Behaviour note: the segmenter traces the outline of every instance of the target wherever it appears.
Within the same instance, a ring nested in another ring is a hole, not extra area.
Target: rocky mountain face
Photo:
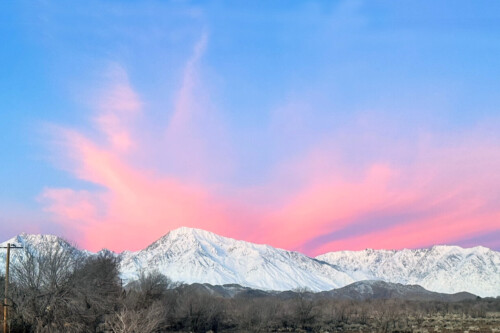
[[[179,228],[170,232],[143,250],[135,252],[125,251],[116,255],[120,260],[120,273],[125,282],[136,279],[141,272],[159,271],[175,281],[191,284],[195,283],[215,285],[234,284],[253,289],[282,291],[304,288],[317,292],[337,289],[359,281],[368,280],[378,280],[405,285],[419,285],[434,292],[447,293],[469,292],[481,296],[500,296],[500,253],[483,247],[478,247],[466,249],[455,246],[437,246],[427,249],[391,251],[383,250],[345,251],[328,253],[314,258],[299,253],[227,238],[203,230],[188,228]],[[82,257],[96,254],[86,251],[80,251],[56,236],[22,234],[1,244],[16,243],[34,252],[44,246],[56,246]],[[23,250],[13,250],[12,257],[13,263],[22,256]],[[0,273],[5,269],[5,250],[0,255]]]
[[[474,300],[477,296],[467,292],[462,292],[453,294],[432,292],[418,285],[405,285],[397,283],[393,283],[377,280],[367,280],[365,281],[359,281],[341,288],[318,293],[318,296],[329,298],[338,299],[366,300],[369,299],[400,299],[422,301],[441,301],[452,302],[464,300]]]
[[[464,248],[456,246],[435,246],[429,249],[403,250],[382,250],[346,251],[332,252],[318,256],[317,259],[336,265],[342,270],[350,273],[355,280],[380,280],[408,285],[417,284],[429,290],[446,293],[455,293],[466,291],[481,296],[500,296],[500,253],[484,247]]]
[[[244,298],[249,299],[267,297],[275,297],[279,299],[291,299],[299,297],[311,300],[325,299],[348,300],[354,300],[358,301],[382,299],[400,299],[418,301],[435,301],[454,302],[466,300],[473,300],[478,297],[470,293],[464,292],[453,294],[440,293],[429,291],[417,285],[405,285],[377,280],[367,280],[355,282],[344,287],[315,293],[307,290],[281,291],[266,291],[245,287],[235,284],[216,285],[195,283],[188,285],[184,285],[177,287],[183,290],[199,294],[212,295],[227,298]]]

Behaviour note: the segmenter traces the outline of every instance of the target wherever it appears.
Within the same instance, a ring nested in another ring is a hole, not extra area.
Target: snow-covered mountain
[[[331,265],[306,256],[300,253],[277,249],[267,245],[260,245],[219,236],[203,230],[187,228],[180,228],[172,231],[142,251],[122,253],[120,270],[124,278],[133,279],[140,270],[150,271],[156,269],[164,273],[174,280],[189,283],[202,282],[216,285],[236,283],[248,287],[267,290],[289,290],[305,286],[316,291],[332,289],[354,282],[351,276]]]
[[[299,253],[227,238],[203,230],[188,228],[179,228],[170,232],[143,250],[136,252],[126,251],[116,255],[120,260],[120,272],[125,281],[135,279],[142,272],[159,271],[175,281],[190,283],[208,283],[213,285],[236,284],[252,288],[266,290],[288,290],[303,287],[316,291],[323,291],[342,287],[357,281],[368,280],[380,280],[396,283],[420,285],[431,291],[446,293],[466,291],[482,296],[500,296],[500,253],[483,247],[465,249],[454,246],[437,246],[429,249],[390,251],[382,250],[349,251],[333,252],[312,258]],[[69,251],[74,251],[72,246],[56,236],[22,234],[6,242],[21,244],[36,250],[42,246],[60,246]],[[14,263],[22,254],[22,250],[14,250],[11,257]],[[4,269],[5,251],[0,251],[0,272]],[[76,251],[74,255],[89,256],[94,254],[87,251]]]
[[[470,248],[463,248],[456,246],[435,246],[429,249],[403,250],[375,250],[369,249],[362,251],[346,251],[332,252],[321,255],[315,258],[338,266],[344,271],[349,272],[355,280],[381,280],[389,282],[405,284],[417,284],[429,290],[444,293],[454,293],[465,291],[481,296],[500,296],[500,253],[481,246]]]

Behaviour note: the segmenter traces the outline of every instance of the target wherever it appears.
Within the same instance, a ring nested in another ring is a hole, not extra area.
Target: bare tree
[[[306,288],[300,288],[295,290],[296,295],[295,300],[293,317],[301,328],[308,328],[314,323],[316,315],[314,311],[314,302],[310,299],[311,291]]]
[[[68,308],[72,306],[71,291],[71,278],[76,266],[75,252],[68,248],[43,244],[38,249],[26,248],[17,263],[12,266],[12,275],[16,288],[13,295],[14,307],[23,320],[36,332],[47,332],[55,330],[59,327],[71,331],[68,325]]]
[[[124,307],[112,315],[108,316],[106,320],[106,327],[114,333],[154,333],[161,329],[164,325],[165,309],[161,302],[157,301],[152,304],[148,307],[144,309],[130,309]]]
[[[223,321],[225,312],[225,303],[223,298],[218,296],[214,296],[194,291],[189,291],[180,293],[178,307],[176,308],[180,326],[185,329],[196,332],[206,332],[210,330],[217,332],[219,329]]]
[[[73,317],[79,317],[74,319],[84,324],[91,331],[95,332],[99,325],[104,322],[104,317],[114,311],[122,291],[119,278],[118,263],[117,259],[108,252],[102,252],[98,255],[89,257],[79,265],[72,275],[71,284],[71,296],[73,300]]]
[[[167,316],[169,308],[165,298],[167,292],[174,284],[169,278],[157,271],[146,274],[141,272],[138,280],[130,282],[126,287],[126,292],[120,302],[116,304],[117,308],[111,315],[106,316],[106,327],[114,333],[155,332],[165,326]]]
[[[113,256],[107,253],[86,257],[80,256],[74,247],[70,246],[46,244],[36,248],[26,248],[20,259],[13,267],[14,293],[13,297],[14,305],[18,318],[24,323],[24,327],[35,332],[95,332],[100,323],[104,322],[104,316],[112,312],[116,305],[121,289],[119,284],[117,262]]]
[[[157,271],[154,271],[149,273],[141,273],[138,280],[132,282],[127,285],[126,289],[128,289],[128,306],[132,306],[137,309],[146,308],[154,302],[163,299],[169,289],[175,285],[171,279]]]

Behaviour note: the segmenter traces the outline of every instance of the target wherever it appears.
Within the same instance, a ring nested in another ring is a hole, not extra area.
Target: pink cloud
[[[99,128],[106,137],[111,147],[119,151],[124,152],[128,150],[134,146],[131,136],[130,130],[130,124],[134,121],[141,110],[142,104],[137,95],[131,86],[126,71],[118,65],[113,65],[108,74],[110,78],[109,86],[105,89],[106,93],[100,97],[97,107],[100,113],[95,117],[95,122]]]
[[[423,220],[419,220],[406,224],[397,225],[383,230],[367,234],[361,236],[348,238],[332,242],[319,247],[314,250],[313,254],[319,254],[331,251],[342,250],[359,250],[367,248],[384,249],[393,249],[427,247],[438,244],[453,244],[459,242],[462,238],[474,236],[478,233],[491,232],[499,229],[500,213],[483,214],[479,213],[471,214],[461,211],[457,211],[449,214],[444,213],[438,216]]]
[[[92,250],[108,247],[114,250],[134,250],[142,248],[172,229],[182,226],[197,227],[235,238],[265,243],[284,248],[302,250],[310,254],[343,249],[419,247],[469,238],[473,235],[500,229],[500,209],[497,204],[500,197],[500,144],[483,136],[480,131],[471,131],[463,137],[425,136],[406,157],[410,163],[376,160],[354,169],[343,157],[343,147],[334,136],[316,145],[291,161],[282,161],[271,175],[271,181],[251,186],[234,186],[214,181],[212,175],[227,172],[233,162],[230,152],[218,146],[224,137],[223,125],[205,119],[215,119],[210,103],[200,102],[200,81],[197,70],[208,41],[205,33],[196,45],[183,73],[182,82],[164,138],[155,141],[143,133],[149,128],[137,128],[137,117],[147,115],[142,109],[144,104],[133,87],[124,69],[118,66],[111,71],[111,79],[96,104],[97,114],[94,118],[99,134],[93,136],[74,129],[55,127],[51,129],[58,141],[57,161],[76,178],[95,185],[96,189],[46,188],[40,197],[46,209],[67,231],[69,236],[83,238],[82,245]],[[146,155],[152,161],[161,160],[164,168],[137,162]],[[385,149],[395,148],[383,141]],[[375,145],[374,138],[369,136],[370,144]],[[394,150],[401,154],[401,144]]]
[[[69,224],[69,228],[78,228],[86,238],[85,245],[94,250],[106,245],[118,250],[141,247],[174,228],[186,225],[193,227],[197,226],[223,233],[232,228],[222,200],[211,194],[208,189],[196,184],[183,183],[172,177],[157,175],[147,171],[135,169],[127,164],[115,152],[98,147],[92,142],[73,132],[66,132],[64,137],[77,161],[78,165],[74,170],[75,175],[81,179],[101,186],[104,190],[86,191],[75,191],[68,189],[46,189],[41,197],[49,204],[46,210],[54,214],[62,224]]]
[[[174,111],[167,129],[167,136],[174,135],[186,135],[185,130],[193,124],[192,118],[197,115],[194,113],[199,106],[197,104],[197,99],[194,95],[194,91],[198,85],[199,78],[197,68],[199,66],[199,62],[205,51],[207,45],[208,35],[204,31],[201,37],[194,46],[193,52],[184,69],[182,80],[182,84],[179,90],[174,107]]]
[[[73,131],[64,131],[62,135],[74,160],[73,172],[78,178],[101,186],[103,190],[75,191],[68,189],[47,189],[42,196],[48,204],[47,210],[69,227],[79,229],[86,238],[85,245],[94,250],[106,245],[116,250],[141,248],[173,228],[184,226],[198,227],[237,238],[266,243],[289,249],[304,250],[312,254],[341,249],[416,247],[455,241],[479,232],[498,230],[500,210],[493,202],[498,196],[498,180],[489,176],[500,163],[500,159],[495,146],[474,151],[436,148],[436,152],[425,153],[410,167],[406,168],[377,163],[372,165],[357,177],[347,176],[342,167],[330,168],[307,163],[295,169],[291,181],[301,180],[287,192],[275,188],[280,184],[272,183],[251,189],[245,188],[230,189],[212,184],[193,182],[135,167],[114,150],[103,147]],[[306,247],[306,243],[322,235],[335,233],[353,225],[362,217],[375,215],[382,211],[387,218],[397,214],[408,214],[396,224],[385,221],[363,221],[354,235],[330,241],[326,240]],[[431,155],[434,163],[426,163]],[[470,157],[477,162],[467,164]],[[481,162],[489,158],[488,166]],[[411,215],[416,209],[420,213]],[[303,159],[309,160],[310,154]]]
[[[313,244],[314,236],[306,237],[309,241],[308,252],[316,254],[334,250],[346,249],[419,247],[435,244],[458,242],[475,234],[494,231],[500,229],[500,209],[497,204],[500,194],[498,190],[500,181],[496,171],[500,164],[500,152],[498,144],[481,138],[481,131],[469,135],[469,140],[445,145],[437,141],[422,145],[420,151],[414,152],[415,156],[411,165],[394,167],[397,171],[374,175],[374,182],[367,178],[358,185],[349,181],[346,188],[326,185],[325,191],[310,192],[307,200],[301,199],[286,211],[296,218],[301,218],[294,210],[301,209],[301,204],[306,205],[306,209],[318,214],[318,218],[308,219],[318,221],[320,216],[327,221],[316,236],[330,234],[331,242],[325,237]],[[314,205],[322,202],[323,198],[328,198],[324,208],[315,209]],[[289,242],[301,250],[302,243],[297,239]],[[300,226],[308,225],[307,219],[302,219],[295,223]],[[343,236],[340,240],[336,234]]]

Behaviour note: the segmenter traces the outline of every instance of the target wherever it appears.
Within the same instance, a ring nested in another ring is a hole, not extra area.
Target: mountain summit
[[[300,253],[277,249],[267,245],[260,245],[224,237],[202,230],[183,227],[172,231],[140,252],[124,252],[121,256],[121,271],[125,278],[132,278],[142,269],[154,268],[164,272],[172,279],[189,283],[200,282],[214,284],[227,284],[234,283],[253,288],[272,290],[288,290],[306,286],[314,291],[326,290],[342,286],[354,282],[349,274],[338,269],[334,266],[306,256]]]
[[[228,238],[203,230],[183,227],[171,231],[161,238],[144,249],[136,252],[125,251],[116,255],[120,260],[120,270],[122,278],[127,281],[137,278],[141,272],[157,270],[176,281],[187,283],[209,283],[214,285],[237,284],[247,287],[265,290],[290,290],[304,287],[314,291],[324,291],[345,286],[354,282],[365,280],[379,280],[395,283],[420,285],[429,290],[442,293],[453,293],[465,291],[481,296],[500,296],[500,253],[483,247],[478,247],[465,249],[457,246],[436,246],[428,249],[404,250],[375,250],[331,252],[312,258],[300,253]],[[22,234],[8,241],[36,249],[47,243],[65,248],[72,249],[71,245],[55,236]],[[96,254],[86,251],[75,251],[76,255],[90,256]],[[5,254],[0,254],[0,272],[4,269]],[[11,260],[16,261],[20,251],[13,251]]]

